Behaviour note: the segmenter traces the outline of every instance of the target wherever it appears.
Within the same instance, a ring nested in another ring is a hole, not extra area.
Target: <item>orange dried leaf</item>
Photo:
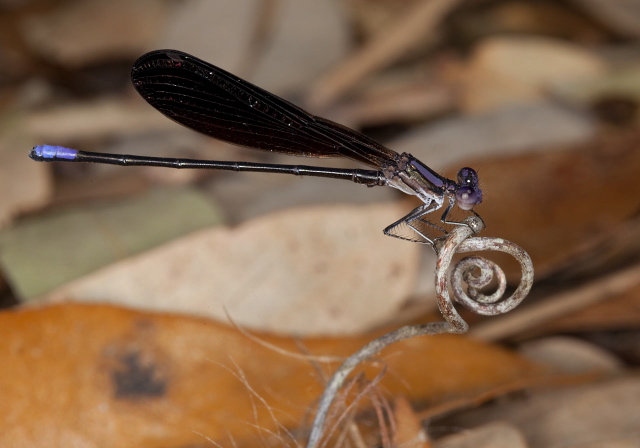
[[[284,434],[283,428],[299,427],[321,392],[322,383],[310,361],[287,356],[267,348],[234,329],[202,319],[140,312],[115,307],[75,304],[5,312],[0,314],[3,342],[0,346],[0,427],[0,446],[23,447],[60,447],[185,446],[206,442],[205,437],[223,444],[230,442],[229,438],[242,441],[273,433]],[[413,400],[434,401],[490,387],[539,372],[532,364],[505,350],[457,336],[446,335],[405,341],[389,348],[381,357],[388,369],[380,385],[393,394],[403,393]],[[355,351],[370,339],[371,335],[359,338],[303,341],[308,354],[343,356]],[[295,353],[300,353],[300,343],[291,339],[266,336],[261,340]],[[380,368],[365,368],[369,379],[380,373]]]

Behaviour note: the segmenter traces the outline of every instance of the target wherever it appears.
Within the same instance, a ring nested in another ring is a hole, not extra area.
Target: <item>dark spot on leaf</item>
[[[152,362],[144,362],[139,351],[122,355],[118,360],[120,365],[112,371],[111,377],[115,392],[115,397],[119,399],[130,399],[154,397],[163,397],[166,393],[167,385],[166,380],[157,365]]]

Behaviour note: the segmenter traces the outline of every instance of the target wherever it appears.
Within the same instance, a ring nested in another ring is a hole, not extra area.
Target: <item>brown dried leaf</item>
[[[635,289],[640,282],[640,265],[632,265],[632,266],[583,285],[550,297],[545,300],[517,310],[507,315],[488,320],[470,330],[473,337],[489,341],[498,340],[517,335],[525,337],[539,334],[539,330],[555,318],[576,314],[589,307],[599,303],[605,303],[608,299]]]
[[[576,310],[537,326],[526,332],[526,337],[532,337],[543,334],[553,334],[571,332],[601,331],[614,330],[635,329],[640,327],[640,288],[635,286],[620,294],[606,294],[602,300],[580,310]]]
[[[592,242],[633,216],[640,208],[640,197],[629,193],[637,189],[637,174],[640,170],[640,135],[634,130],[626,134],[614,137],[605,135],[588,144],[551,152],[526,155],[515,158],[468,162],[478,169],[485,189],[485,201],[477,209],[487,224],[486,236],[498,236],[516,242],[528,251],[536,268],[536,276],[543,276],[555,268],[565,265],[581,251],[592,246]]]
[[[106,306],[59,305],[0,313],[3,342],[0,346],[0,420],[0,445],[14,447],[67,447],[176,446],[209,445],[205,437],[230,447],[230,439],[259,441],[257,434],[278,434],[286,438],[281,426],[291,428],[299,426],[321,391],[322,380],[313,377],[313,361],[291,357],[269,349],[235,330],[201,319],[139,312]],[[444,335],[404,341],[389,348],[382,357],[387,371],[380,386],[393,395],[410,395],[411,400],[438,402],[452,396],[462,396],[519,379],[538,375],[539,370],[530,363],[507,351],[455,335]],[[303,341],[306,352],[312,355],[345,356],[359,348],[376,335],[356,338]],[[293,353],[300,353],[300,341],[261,335],[261,340]],[[365,369],[368,378],[375,378],[380,372],[379,366]]]

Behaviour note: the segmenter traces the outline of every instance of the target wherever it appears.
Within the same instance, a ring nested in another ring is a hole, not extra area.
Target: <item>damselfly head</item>
[[[482,191],[478,185],[479,181],[476,171],[469,167],[465,167],[458,172],[457,179],[459,187],[456,191],[456,202],[459,207],[464,210],[471,210],[476,205],[480,204],[482,201]]]

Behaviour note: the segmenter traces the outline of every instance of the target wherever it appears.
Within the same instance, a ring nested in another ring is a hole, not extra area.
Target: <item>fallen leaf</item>
[[[70,138],[74,140],[90,140],[114,135],[115,133],[154,132],[175,128],[175,125],[154,110],[146,106],[141,100],[134,106],[121,98],[109,98],[85,102],[79,102],[52,107],[48,109],[32,113],[25,119],[26,127],[37,139],[41,139],[45,142],[54,142],[59,145],[67,144]]]
[[[610,298],[636,289],[640,281],[640,265],[632,265],[605,276],[601,276],[592,281],[556,294],[505,315],[490,320],[486,320],[470,329],[469,333],[475,338],[488,341],[501,340],[515,336],[522,338],[530,338],[543,332],[539,330],[554,319],[578,313],[597,303],[606,303]]]
[[[610,353],[595,345],[576,338],[558,336],[539,339],[521,345],[519,351],[522,355],[541,365],[545,365],[557,372],[572,374],[593,372],[595,371],[612,374],[621,371],[623,367],[622,362]]]
[[[594,54],[579,46],[559,40],[539,37],[496,37],[487,39],[476,48],[468,67],[462,97],[462,106],[465,111],[477,113],[520,103],[543,99],[547,89],[557,84],[581,82],[601,76],[607,68],[605,62]]]
[[[627,194],[636,188],[637,174],[640,170],[640,135],[635,130],[615,137],[604,135],[587,144],[564,147],[558,150],[503,159],[468,161],[469,165],[477,169],[482,180],[485,195],[483,203],[476,209],[488,225],[483,235],[501,237],[521,245],[532,258],[538,278],[564,266],[586,247],[629,219],[640,209],[640,198]]]
[[[282,430],[299,426],[320,394],[323,383],[310,360],[291,357],[259,344],[236,330],[202,319],[141,312],[107,306],[59,305],[0,313],[3,342],[0,346],[0,426],[0,445],[15,448],[45,447],[198,446],[212,440],[227,447],[239,440],[239,446],[252,446],[267,436],[286,437]],[[392,396],[402,394],[414,402],[436,402],[527,377],[535,377],[541,372],[536,366],[505,350],[455,335],[440,335],[403,341],[390,347],[378,358],[387,368],[380,386]],[[259,340],[292,353],[299,353],[301,343],[309,355],[346,356],[372,339],[373,335],[347,339],[295,340],[262,335]],[[363,370],[369,379],[380,375],[380,367],[370,366]]]
[[[382,229],[407,212],[399,204],[376,204],[367,206],[322,206],[282,211],[261,217],[234,228],[214,228],[197,232],[135,257],[124,260],[62,287],[46,295],[46,300],[73,300],[114,303],[150,309],[205,315],[226,322],[230,316],[236,323],[244,327],[284,334],[310,335],[355,334],[384,323],[398,310],[413,291],[419,265],[420,245],[401,243],[383,235]]]
[[[435,448],[527,448],[529,447],[522,433],[515,427],[509,424],[502,422],[491,423],[475,428],[467,429],[463,432],[440,439],[435,442]]]
[[[570,446],[581,447],[597,441],[620,440],[638,440],[640,429],[638,425],[638,404],[640,400],[640,382],[637,377],[614,379],[601,383],[579,387],[549,390],[531,395],[524,401],[501,403],[497,402],[492,406],[485,406],[478,410],[470,411],[451,419],[447,420],[446,424],[464,428],[473,427],[497,420],[503,420],[519,428],[524,434],[530,448],[557,448]]]
[[[600,100],[609,98],[613,99],[626,100],[637,104],[640,100],[640,65],[636,64],[631,64],[617,70],[605,73],[587,81],[576,83],[564,83],[553,87],[553,92],[554,96],[560,98],[563,102],[567,102],[582,109],[587,109],[597,105]]]
[[[614,330],[633,329],[640,327],[640,290],[636,287],[622,294],[614,296],[585,308],[550,321],[540,327],[530,330],[529,336],[533,335],[574,332]]]
[[[243,77],[261,87],[273,92],[284,95],[304,89],[310,81],[344,57],[348,49],[349,37],[346,20],[338,4],[309,0],[293,0],[281,1],[277,5],[248,0],[220,3],[200,0],[183,4],[160,39],[159,47],[178,48]],[[257,43],[261,48],[254,49],[257,27],[266,28]],[[267,12],[263,8],[273,8]]]
[[[260,54],[260,63],[255,65],[255,76],[251,77],[255,83],[277,93],[289,94],[302,91],[307,88],[312,81],[347,57],[352,46],[350,24],[343,10],[342,4],[330,2],[319,2],[315,0],[286,0],[279,3],[276,7],[268,43]]]
[[[549,152],[550,148],[587,142],[594,137],[596,131],[593,121],[581,114],[550,102],[539,102],[535,103],[517,105],[487,112],[441,120],[433,124],[415,128],[389,144],[395,151],[411,153],[434,169],[439,170],[454,167],[456,170],[481,156],[486,164],[496,159],[509,157],[536,152]]]
[[[166,25],[165,29],[157,37],[157,48],[173,48],[185,51],[225,69],[234,74],[241,68],[251,44],[251,33],[257,24],[258,14],[260,6],[259,0],[243,0],[221,3],[204,0],[196,0],[176,5],[172,19]],[[244,72],[237,75],[245,76]]]
[[[158,190],[133,198],[118,202],[53,213],[47,216],[39,216],[21,222],[0,232],[0,264],[15,293],[25,300],[47,292],[69,281],[98,269],[106,265],[143,251],[179,236],[221,222],[219,212],[198,192],[186,189]]]

